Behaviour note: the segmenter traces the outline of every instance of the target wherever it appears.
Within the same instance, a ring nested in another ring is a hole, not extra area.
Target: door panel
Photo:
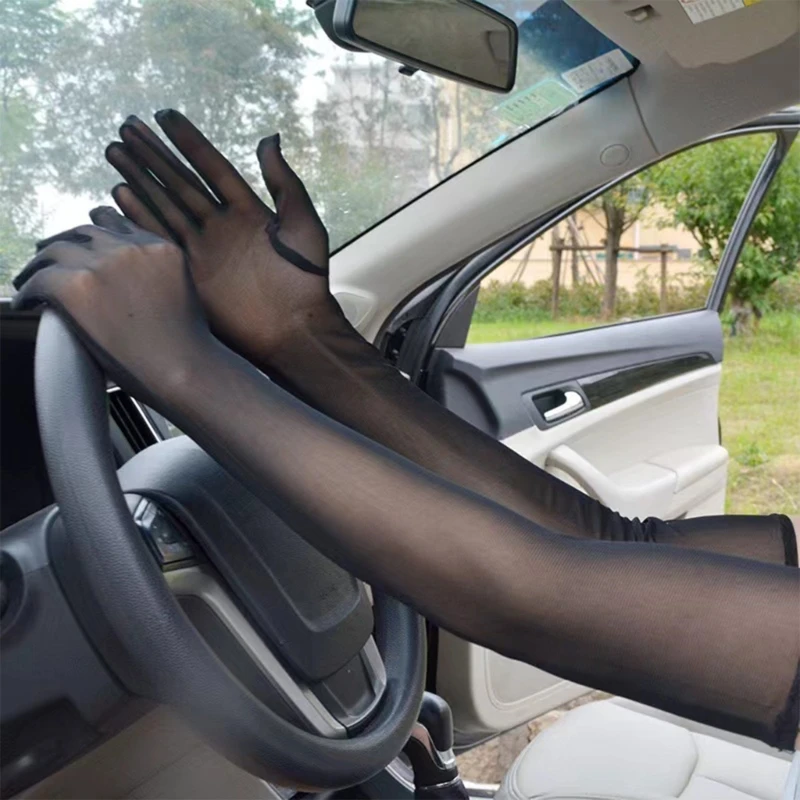
[[[628,517],[658,516],[666,519],[696,515],[696,506],[725,485],[728,455],[718,440],[717,402],[722,366],[714,364],[656,384],[546,430],[530,428],[506,439],[504,443],[523,456]]]
[[[436,350],[430,364],[428,391],[448,408],[499,439],[520,455],[628,516],[674,518],[723,512],[728,455],[719,443],[718,402],[723,342],[717,312],[705,310],[531,340]],[[453,706],[457,744],[469,744],[494,733],[519,725],[588,690],[440,631],[437,689]],[[567,405],[566,413],[553,415]]]
[[[661,379],[657,365],[672,364],[672,373],[682,361],[688,361],[691,369],[707,364],[721,363],[723,347],[721,328],[717,312],[700,310],[535,339],[489,344],[474,344],[459,348],[437,348],[432,355],[426,387],[429,393],[453,411],[496,438],[504,439],[533,425],[542,428],[551,428],[534,402],[526,401],[551,389],[565,387],[596,394],[594,406],[602,403],[614,376],[639,374],[639,380],[630,379],[628,390],[622,385],[613,395],[620,398],[646,383],[640,376],[650,369],[652,382]],[[591,387],[601,385],[600,392]],[[606,380],[604,393],[602,379]]]

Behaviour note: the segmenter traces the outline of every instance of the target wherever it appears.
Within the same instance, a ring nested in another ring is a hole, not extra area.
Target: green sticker
[[[547,79],[526,89],[514,94],[496,106],[495,111],[498,115],[516,125],[525,126],[531,126],[556,112],[570,105],[578,99],[578,95],[572,90],[555,80]]]

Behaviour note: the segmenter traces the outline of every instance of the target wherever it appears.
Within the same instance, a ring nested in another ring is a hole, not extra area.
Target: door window
[[[612,188],[527,245],[514,252],[482,282],[469,333],[469,342],[513,341],[585,329],[625,321],[703,308],[723,249],[750,186],[776,137],[772,132],[725,138],[705,143],[665,159]]]

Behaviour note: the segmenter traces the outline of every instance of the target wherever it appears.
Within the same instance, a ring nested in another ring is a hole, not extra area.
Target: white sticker
[[[583,94],[612,79],[628,72],[632,69],[632,64],[620,49],[613,50],[561,74],[563,78],[578,94]]]
[[[761,0],[679,0],[693,24],[704,22],[744,8],[760,1]]]
[[[513,94],[495,107],[495,111],[498,115],[516,125],[529,127],[575,102],[579,98],[576,93],[556,80],[547,79],[520,92]]]

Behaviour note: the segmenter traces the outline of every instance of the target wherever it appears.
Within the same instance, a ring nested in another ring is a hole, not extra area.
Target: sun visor
[[[710,64],[728,64],[735,63],[772,48],[800,33],[800,3],[782,0],[627,0],[607,3],[594,0],[567,0],[568,4],[589,22],[645,64],[653,63],[665,54],[682,68],[695,68]]]

